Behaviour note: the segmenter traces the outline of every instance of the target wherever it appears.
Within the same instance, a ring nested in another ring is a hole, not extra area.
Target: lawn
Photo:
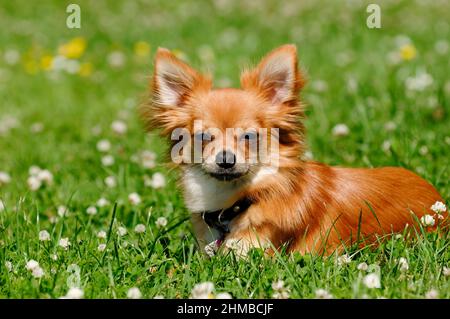
[[[402,166],[414,171],[434,184],[448,205],[450,197],[450,120],[450,15],[450,3],[446,1],[381,1],[381,29],[369,29],[366,25],[366,1],[282,1],[239,1],[235,0],[195,1],[77,1],[81,8],[81,29],[66,28],[68,1],[44,1],[31,5],[27,0],[3,2],[0,9],[0,119],[0,298],[58,298],[62,297],[107,298],[186,298],[212,289],[211,285],[194,286],[208,281],[214,284],[212,295],[226,292],[234,298],[266,298],[279,297],[302,298],[328,297],[341,298],[450,298],[450,235],[425,234],[418,239],[405,240],[404,236],[395,236],[376,247],[348,248],[347,256],[288,255],[281,253],[269,259],[256,249],[244,260],[231,255],[219,255],[207,260],[197,249],[177,182],[177,172],[165,166],[167,146],[156,134],[145,134],[136,109],[146,97],[154,53],[159,46],[166,47],[196,67],[214,73],[216,86],[238,86],[240,68],[253,64],[270,49],[285,43],[296,43],[301,67],[309,82],[300,96],[307,106],[308,156],[331,165],[362,167]]]

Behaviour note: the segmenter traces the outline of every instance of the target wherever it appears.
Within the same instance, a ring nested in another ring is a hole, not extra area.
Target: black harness
[[[203,219],[209,227],[214,228],[220,231],[225,234],[230,232],[229,223],[236,217],[240,214],[246,211],[254,202],[249,198],[245,197],[235,202],[230,208],[213,211],[205,211],[201,213]]]

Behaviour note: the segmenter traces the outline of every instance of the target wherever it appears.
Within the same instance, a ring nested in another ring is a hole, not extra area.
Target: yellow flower
[[[52,67],[53,57],[49,55],[45,55],[41,57],[40,61],[40,65],[41,69],[46,70],[46,71],[51,69]]]
[[[87,44],[85,39],[81,37],[78,37],[74,38],[70,41],[69,42],[62,45],[58,48],[58,53],[70,59],[76,59],[82,56],[86,48]]]
[[[80,76],[85,77],[87,77],[91,75],[92,74],[93,68],[92,64],[89,62],[85,62],[80,65],[80,68],[78,72]]]
[[[134,51],[135,55],[142,57],[145,57],[149,55],[151,47],[150,46],[147,42],[143,41],[139,41],[134,44]]]
[[[415,58],[417,54],[417,51],[415,47],[411,44],[404,44],[400,49],[400,58],[401,56],[402,60],[409,61]]]

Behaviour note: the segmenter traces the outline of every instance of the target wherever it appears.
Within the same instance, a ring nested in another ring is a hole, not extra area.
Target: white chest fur
[[[192,167],[184,170],[182,179],[183,183],[185,203],[188,209],[192,212],[197,212],[218,210],[224,208],[224,206],[232,197],[236,195],[240,188],[236,183],[216,180],[215,178],[209,176],[202,171],[201,168],[196,167]]]

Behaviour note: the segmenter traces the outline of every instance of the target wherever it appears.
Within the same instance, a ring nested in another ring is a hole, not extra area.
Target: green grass
[[[17,118],[18,126],[0,134],[0,170],[11,174],[11,183],[0,187],[0,198],[6,207],[0,214],[0,298],[59,298],[68,292],[69,265],[76,264],[80,271],[80,283],[86,298],[125,298],[130,287],[138,287],[147,299],[159,294],[167,298],[188,297],[195,283],[212,281],[218,292],[227,292],[239,298],[271,298],[273,291],[271,283],[279,279],[284,280],[292,298],[312,298],[316,289],[324,288],[338,298],[422,298],[433,288],[441,298],[450,298],[449,276],[443,276],[443,266],[449,267],[449,236],[428,234],[416,240],[391,239],[376,248],[350,249],[352,262],[338,267],[334,259],[311,255],[283,255],[265,259],[259,251],[253,251],[247,260],[238,260],[230,255],[206,259],[197,251],[189,222],[181,222],[189,216],[176,185],[176,172],[168,170],[164,164],[165,144],[156,135],[145,135],[135,109],[146,93],[153,54],[159,45],[183,53],[195,67],[213,72],[218,84],[238,85],[238,71],[281,43],[295,43],[298,47],[301,65],[310,80],[301,97],[308,107],[307,140],[315,160],[334,165],[362,167],[403,166],[418,173],[435,185],[447,203],[450,196],[449,70],[449,4],[443,1],[382,1],[382,29],[369,29],[365,26],[367,1],[314,1],[265,1],[252,5],[238,5],[241,1],[215,1],[216,6],[195,1],[153,1],[143,2],[79,1],[82,11],[82,29],[70,30],[65,27],[65,1],[51,1],[31,6],[27,0],[3,3],[0,9],[0,111],[0,127],[8,116]],[[75,37],[84,37],[88,46],[78,61],[92,64],[92,73],[87,76],[41,70],[41,56],[57,54],[57,47]],[[28,170],[33,164],[50,170],[54,176],[53,183],[34,192],[27,187]],[[369,289],[361,282],[366,273],[356,269],[360,262],[379,266],[381,289]],[[420,92],[405,89],[406,79],[422,72],[430,74],[434,81]],[[418,55],[410,61],[390,62],[402,45],[402,37],[408,37]],[[103,166],[95,144],[101,139],[109,139],[115,162],[111,167]],[[131,159],[144,149],[158,153],[156,167],[148,170]],[[166,176],[167,184],[162,190],[145,187],[143,176],[161,172]],[[37,260],[46,274],[36,280],[24,266],[30,259]],[[91,217],[85,211],[102,196],[112,203]],[[151,46],[151,53],[138,58],[134,51],[136,41],[147,41]],[[122,52],[125,59],[123,66],[113,67],[107,61],[112,50]],[[119,136],[111,131],[111,122],[122,119],[128,126],[127,134]],[[343,122],[351,129],[348,137],[333,137],[332,127]],[[70,214],[52,223],[59,205],[68,206]],[[128,203],[128,195],[133,192],[140,193],[143,202],[136,207]],[[401,273],[397,261],[401,257],[408,259],[409,271]],[[103,181],[108,176],[116,176],[118,187],[108,188]],[[71,245],[67,251],[58,246],[59,238],[69,237]],[[47,230],[52,240],[41,243],[38,238],[39,230]],[[155,222],[161,215],[169,219],[165,229],[157,228]],[[146,233],[136,234],[133,228],[139,223],[146,224]],[[116,231],[119,226],[127,227],[128,234],[120,238]],[[107,239],[99,239],[96,235],[101,229],[109,233]],[[34,123],[42,123],[43,131],[35,132],[31,129]],[[20,53],[20,60],[14,65],[14,58],[11,49]],[[382,149],[384,141],[391,141],[391,150]],[[388,122],[396,123],[394,130],[385,129]],[[101,253],[97,248],[102,242],[108,245]],[[92,132],[93,127],[102,129],[98,136]],[[12,271],[5,268],[5,262],[12,262]]]

